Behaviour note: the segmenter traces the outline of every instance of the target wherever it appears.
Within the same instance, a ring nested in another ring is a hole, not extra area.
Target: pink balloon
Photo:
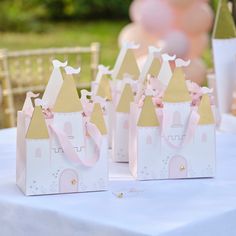
[[[210,7],[207,3],[202,2],[198,1],[200,2],[197,2],[192,6],[186,10],[186,13],[182,15],[181,22],[181,28],[187,33],[196,35],[201,33],[208,32],[210,29],[212,25],[213,21],[213,13]]]
[[[134,0],[131,4],[129,10],[129,14],[132,21],[136,22],[136,23],[141,21],[141,19],[142,9],[145,4],[145,1],[143,0]]]
[[[184,9],[176,7],[173,7],[173,22],[172,29],[178,30],[182,30],[181,27],[181,19],[185,11]]]
[[[203,34],[198,35],[194,37],[190,37],[190,48],[188,56],[191,59],[195,58],[199,58],[207,47],[209,42],[209,35],[207,33],[203,33]]]
[[[159,41],[159,46],[162,47],[163,47],[163,51],[171,55],[175,55],[174,54],[178,57],[182,58],[186,58],[187,55],[190,47],[190,43],[188,38],[186,34],[183,32],[175,30],[176,31],[169,32],[165,37],[163,41]]]
[[[197,84],[202,85],[204,84],[206,77],[206,67],[205,65],[201,59],[193,59],[188,67],[184,67],[184,70],[186,77],[187,80],[190,80],[197,83]]]
[[[173,15],[171,7],[170,7],[166,1],[158,0],[146,0],[144,4],[140,13],[140,23],[146,31],[147,31],[154,34],[160,35],[165,33],[169,30],[172,25],[173,21]]]
[[[134,42],[140,44],[140,45],[139,49],[135,50],[134,49],[136,56],[139,56],[147,54],[149,45],[155,45],[157,41],[157,38],[152,35],[151,35],[144,30],[140,25],[135,23],[131,23],[124,27],[120,33],[118,39],[119,46],[126,42]]]
[[[184,8],[188,7],[196,1],[197,0],[168,0],[169,4],[174,7],[183,8]]]

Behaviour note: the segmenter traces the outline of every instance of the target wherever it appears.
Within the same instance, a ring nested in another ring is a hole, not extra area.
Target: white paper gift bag
[[[107,130],[100,104],[93,104],[93,108],[90,115],[86,117],[77,93],[76,87],[72,76],[68,76],[64,80],[61,86],[51,109],[45,106],[46,101],[37,100],[32,112],[28,114],[23,111],[19,113],[17,128],[17,184],[26,195],[35,195],[65,193],[106,190],[108,181]],[[67,69],[68,74],[72,75],[76,70]],[[29,121],[27,126],[27,118]],[[52,101],[49,95],[48,98]]]
[[[235,65],[236,59],[236,36],[235,23],[232,15],[229,10],[228,1],[219,1],[217,13],[215,19],[214,29],[212,35],[212,47],[214,63],[215,72],[216,80],[216,89],[218,101],[218,106],[220,114],[229,113],[231,108],[232,99],[233,91],[236,80],[236,69]]]
[[[138,45],[131,42],[123,44],[112,71],[112,76],[113,82],[112,84],[113,98],[111,110],[111,123],[113,124],[112,131],[112,157],[115,162],[128,162],[128,144],[129,114],[129,108],[130,104],[134,99],[134,94],[133,84],[138,81],[140,75],[140,71],[133,51],[140,47]]]
[[[131,172],[138,180],[163,179],[194,178],[209,177],[213,177],[215,173],[215,127],[213,114],[209,96],[208,94],[203,94],[199,105],[193,106],[189,92],[187,88],[182,69],[177,67],[174,72],[172,77],[165,91],[163,99],[163,108],[157,108],[151,96],[146,96],[141,107],[137,104],[133,103],[131,107],[130,122],[131,124],[129,134],[130,143],[129,154],[130,159],[129,164]]]

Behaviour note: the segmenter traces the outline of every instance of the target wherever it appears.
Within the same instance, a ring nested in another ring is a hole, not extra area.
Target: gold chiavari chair
[[[3,118],[2,116],[3,127],[12,127],[16,125],[16,112],[21,104],[24,96],[27,91],[40,92],[44,90],[52,70],[52,60],[57,59],[63,61],[68,60],[68,64],[74,67],[81,66],[81,72],[78,79],[76,79],[77,88],[79,89],[89,87],[91,82],[95,77],[97,72],[97,68],[99,64],[100,52],[100,47],[99,43],[91,43],[91,45],[87,47],[78,47],[56,48],[16,51],[9,51],[5,49],[0,50],[0,80],[2,88],[2,110]]]

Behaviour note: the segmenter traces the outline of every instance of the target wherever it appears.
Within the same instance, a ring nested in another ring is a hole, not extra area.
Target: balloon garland
[[[148,45],[158,46],[163,48],[163,52],[174,54],[178,57],[185,59],[189,59],[193,60],[191,67],[186,73],[188,78],[193,78],[195,82],[202,84],[204,80],[203,76],[206,76],[206,68],[200,58],[205,49],[208,45],[209,41],[208,33],[212,26],[213,20],[213,12],[207,0],[134,0],[130,7],[130,17],[133,22],[124,27],[120,33],[118,41],[119,41],[119,46],[128,41],[132,41],[140,44],[140,48],[136,54],[137,58],[143,59],[147,52]]]

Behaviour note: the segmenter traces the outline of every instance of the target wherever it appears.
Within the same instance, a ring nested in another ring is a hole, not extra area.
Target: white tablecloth
[[[49,236],[100,235],[117,235],[121,236],[130,235],[192,236],[196,235],[207,236],[225,236],[236,235],[236,136],[225,134],[217,134],[217,177],[212,179],[145,181],[141,182],[134,181],[128,172],[128,164],[111,165],[110,190],[105,192],[25,197],[15,185],[15,129],[0,130],[0,236],[35,236],[40,235]],[[124,191],[124,198],[117,198],[114,194]]]

